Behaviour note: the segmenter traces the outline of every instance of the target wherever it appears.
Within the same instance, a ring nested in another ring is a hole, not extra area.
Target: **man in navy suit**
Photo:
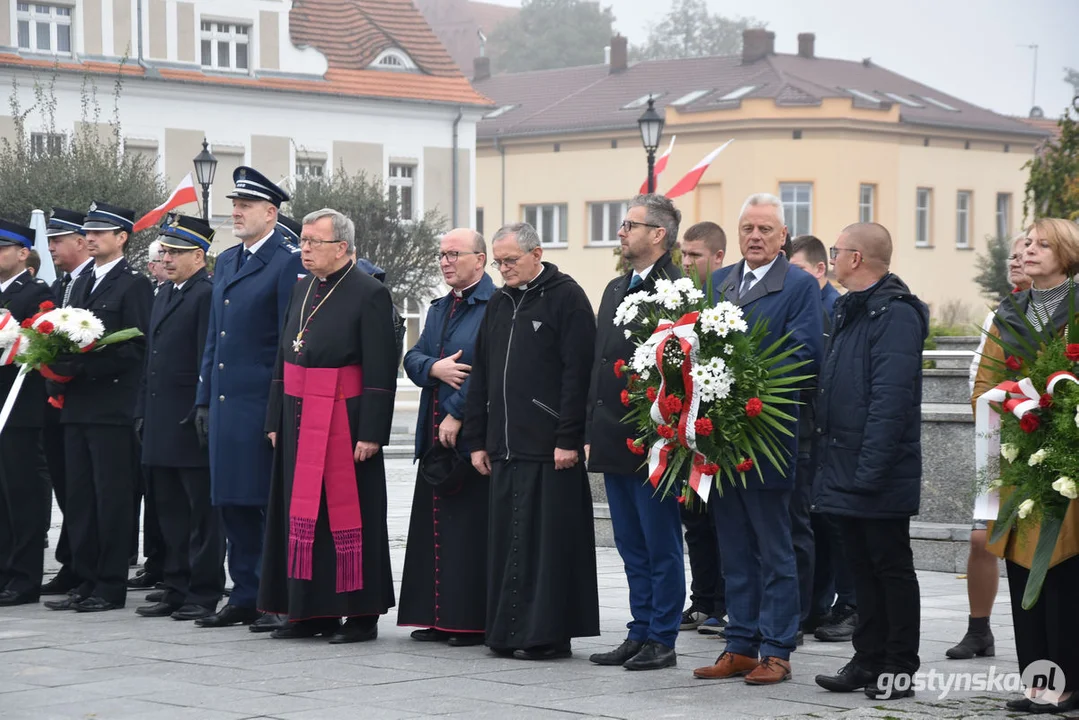
[[[744,675],[747,684],[768,685],[790,678],[789,656],[795,646],[799,620],[799,596],[796,561],[792,542],[789,506],[795,479],[798,405],[784,407],[795,419],[788,424],[791,435],[784,439],[786,468],[781,472],[762,459],[763,483],[755,473],[747,474],[746,486],[723,486],[723,496],[713,498],[718,543],[722,549],[728,616],[726,648],[714,665],[695,669],[694,676],[714,680]],[[717,301],[723,298],[741,307],[749,323],[768,321],[764,347],[789,334],[780,349],[796,348],[790,362],[808,361],[796,374],[816,375],[820,361],[823,328],[819,287],[813,277],[790,264],[781,252],[787,233],[781,201],[771,194],[754,194],[747,199],[740,215],[738,233],[743,260],[712,275]]]
[[[212,500],[221,510],[228,547],[228,567],[234,586],[228,602],[217,614],[194,621],[201,627],[221,627],[250,623],[255,631],[270,631],[280,624],[273,616],[260,617],[257,606],[264,528],[272,465],[272,447],[263,430],[280,333],[293,285],[305,274],[298,248],[288,243],[277,226],[280,204],[291,199],[283,190],[252,168],[240,166],[234,173],[235,190],[228,196],[233,202],[233,233],[243,242],[220,253],[215,266],[213,298],[198,390],[195,423],[201,440],[209,444]]]

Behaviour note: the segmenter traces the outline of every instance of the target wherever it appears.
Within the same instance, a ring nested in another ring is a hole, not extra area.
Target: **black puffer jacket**
[[[836,302],[834,327],[820,375],[816,413],[819,463],[814,483],[814,510],[831,514],[876,518],[897,518],[913,516],[919,511],[922,462],[920,439],[922,376],[921,355],[929,324],[928,309],[896,275],[888,274],[871,289],[849,293]]]

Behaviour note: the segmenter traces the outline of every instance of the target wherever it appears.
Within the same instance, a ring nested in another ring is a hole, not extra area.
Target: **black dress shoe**
[[[255,608],[241,608],[227,604],[214,614],[195,621],[195,626],[206,628],[216,628],[227,627],[239,624],[248,625],[259,619],[260,615]]]
[[[124,605],[111,602],[100,597],[92,596],[75,604],[74,608],[77,612],[84,613],[102,612],[107,611],[122,609]]]
[[[817,675],[815,681],[820,687],[833,692],[851,692],[869,687],[876,688],[878,674],[851,661],[837,671],[836,675]]]
[[[208,607],[194,604],[184,604],[175,611],[171,613],[170,617],[175,620],[182,621],[187,621],[196,620],[208,617],[214,614],[216,610],[212,607]]]
[[[853,606],[846,605],[833,610],[833,623],[818,627],[813,634],[817,640],[824,642],[850,642],[858,621],[857,610]]]
[[[331,617],[327,619],[314,619],[287,623],[282,627],[275,629],[269,634],[272,639],[300,639],[311,638],[321,635],[333,635],[340,626],[339,622]]]
[[[271,613],[264,613],[249,626],[249,631],[256,633],[270,632],[285,627],[288,623],[287,616]]]
[[[1018,712],[1030,712],[1034,704],[1030,698],[1024,697],[1015,698],[1006,702],[1005,706],[1007,710]]]
[[[47,601],[42,604],[50,610],[74,610],[77,604],[85,599],[81,596],[76,594],[70,594],[60,599]]]
[[[569,641],[562,643],[549,645],[545,645],[522,649],[516,649],[513,653],[513,657],[520,660],[551,660],[571,657],[572,653]]]
[[[644,645],[644,643],[627,639],[617,648],[611,651],[603,653],[598,653],[591,655],[589,659],[592,663],[603,666],[620,666],[640,652]]]
[[[893,700],[914,697],[915,693],[912,676],[909,672],[890,670],[886,669],[887,676],[882,673],[878,680],[867,685],[864,689],[864,693],[870,700]],[[890,683],[884,683],[880,681],[890,675]],[[903,676],[907,677],[905,682],[898,682]],[[898,689],[899,686],[905,687],[903,690]]]
[[[469,647],[483,645],[485,641],[485,637],[484,633],[465,633],[461,634],[453,635],[447,640],[447,645],[453,647]]]
[[[139,607],[135,609],[135,613],[144,617],[166,617],[170,616],[181,607],[180,605],[161,601],[147,606]]]
[[[62,571],[60,573],[41,586],[40,595],[64,595],[78,587],[79,582],[67,574]]]
[[[506,658],[513,657],[516,651],[512,648],[490,647],[489,645],[489,650],[495,655],[499,657]]]
[[[132,589],[141,590],[154,589],[161,578],[142,572],[127,580],[127,588]]]
[[[677,655],[674,649],[654,640],[649,640],[644,645],[640,652],[625,662],[622,666],[627,670],[639,671],[654,670],[677,666]]]
[[[341,644],[371,641],[376,639],[378,635],[378,625],[367,620],[352,618],[345,621],[332,635],[329,640],[329,644]]]
[[[152,603],[162,602],[165,600],[167,593],[165,590],[154,590],[146,595],[145,601]]]
[[[0,606],[12,606],[37,603],[39,600],[39,595],[36,593],[19,593],[13,590],[5,590],[0,593]]]
[[[446,642],[452,637],[450,633],[433,628],[427,629],[419,629],[410,633],[410,637],[414,640],[424,642]]]

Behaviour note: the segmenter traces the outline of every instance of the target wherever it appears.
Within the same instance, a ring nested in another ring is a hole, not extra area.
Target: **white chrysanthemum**
[[[104,327],[101,321],[91,312],[83,309],[71,308],[69,318],[61,324],[54,323],[56,329],[76,344],[83,347],[101,338],[104,333]]]
[[[704,366],[698,365],[691,370],[691,376],[695,382],[701,382],[704,378],[709,377],[708,370]]]
[[[616,310],[613,321],[616,326],[627,324],[635,319],[639,311],[639,305],[647,295],[644,293],[634,293],[626,297],[620,304]]]
[[[1077,488],[1075,481],[1066,476],[1062,476],[1052,483],[1052,488],[1063,496],[1070,499],[1076,499],[1079,495],[1079,488]]]
[[[1075,422],[1076,426],[1079,427],[1079,407],[1078,405],[1076,409]]]
[[[624,330],[624,335],[626,339],[630,339],[632,335],[631,331],[629,329],[625,329],[627,330]]]
[[[728,343],[724,345],[723,352],[727,355],[733,355],[734,351],[734,346]]]
[[[1002,443],[1000,449],[1000,453],[1002,457],[1010,463],[1014,462],[1018,456],[1019,450],[1016,445],[1009,443]]]
[[[696,288],[691,278],[683,277],[674,281],[673,285],[681,292],[688,293],[696,289]]]
[[[1021,519],[1025,519],[1032,511],[1035,504],[1032,499],[1026,499],[1018,507],[1018,517]]]
[[[1028,460],[1028,466],[1033,467],[1039,465],[1045,460],[1049,453],[1043,448],[1033,453]]]
[[[697,288],[694,288],[686,293],[686,297],[688,301],[693,303],[698,302],[705,298],[705,293]]]

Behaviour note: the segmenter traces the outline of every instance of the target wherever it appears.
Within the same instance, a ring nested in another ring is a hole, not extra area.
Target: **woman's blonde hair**
[[[1043,218],[1035,221],[1027,229],[1028,234],[1032,229],[1036,229],[1052,251],[1067,275],[1073,276],[1079,273],[1079,225],[1072,221],[1060,218]]]

